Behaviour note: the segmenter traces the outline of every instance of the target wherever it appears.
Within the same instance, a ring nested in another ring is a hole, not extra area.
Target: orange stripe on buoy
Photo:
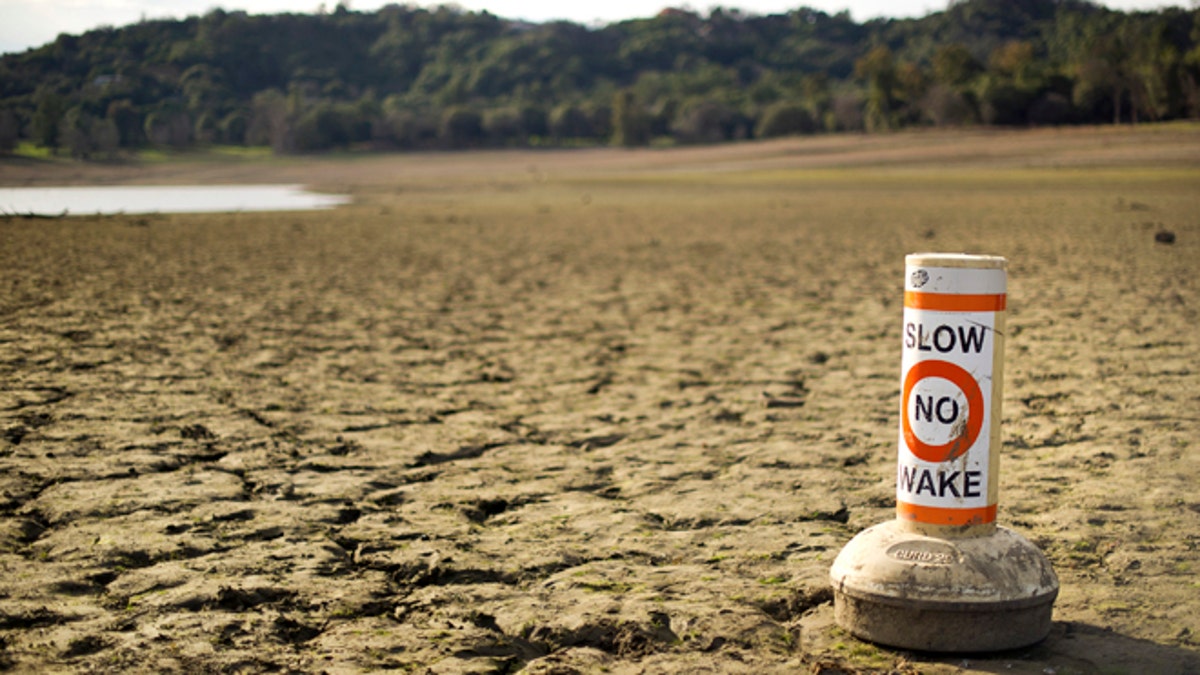
[[[904,306],[913,309],[941,311],[982,312],[1004,311],[1006,307],[1006,294],[959,294],[927,293],[915,291],[905,291],[904,298]]]
[[[984,524],[994,522],[996,518],[997,508],[995,504],[983,507],[960,509],[924,506],[897,501],[897,518],[905,520],[917,521],[925,524],[959,526]]]

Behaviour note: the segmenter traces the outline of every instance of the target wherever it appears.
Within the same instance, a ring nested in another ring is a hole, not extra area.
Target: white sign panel
[[[992,375],[1000,372],[1006,282],[1002,259],[972,256],[909,256],[906,279],[903,336],[901,415],[897,485],[898,516],[931,525],[970,525],[995,521],[996,465],[993,444],[998,442],[998,421],[992,418],[999,409],[1000,384]],[[958,266],[978,263],[987,267]]]

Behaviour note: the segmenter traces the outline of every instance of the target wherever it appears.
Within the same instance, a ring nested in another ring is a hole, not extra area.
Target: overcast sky
[[[218,6],[228,10],[244,10],[250,13],[313,12],[322,4],[320,0],[0,0],[0,53],[18,52],[53,41],[59,33],[77,34],[102,25],[121,26],[144,19],[183,18],[189,15],[201,15]],[[455,4],[469,10],[486,10],[500,17],[538,22],[561,18],[582,24],[607,23],[629,18],[645,18],[668,6],[690,7],[705,14],[711,6],[734,7],[757,14],[782,13],[800,6],[810,6],[832,14],[846,9],[857,22],[876,17],[917,17],[946,8],[946,0],[734,0],[727,2],[673,2],[662,0],[578,0],[574,2],[559,0],[461,0]],[[1190,6],[1198,0],[1106,0],[1100,4],[1121,9],[1156,9],[1165,5]],[[372,11],[394,0],[351,0],[348,4],[353,10]],[[448,3],[420,1],[413,4],[429,6]],[[338,0],[325,0],[326,8],[333,9]]]

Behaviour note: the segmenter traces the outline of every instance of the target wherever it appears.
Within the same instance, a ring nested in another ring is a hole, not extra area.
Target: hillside
[[[831,15],[803,7],[784,14],[760,16],[715,8],[706,15],[669,9],[656,16],[593,28],[566,22],[531,24],[444,6],[432,9],[392,5],[374,12],[355,12],[340,4],[333,13],[260,15],[214,10],[203,16],[96,30],[0,59],[0,151],[11,151],[22,140],[80,157],[107,157],[147,145],[183,148],[207,144],[268,145],[281,154],[345,148],[421,149],[561,145],[693,143],[850,130],[877,131],[909,126],[1052,125],[1200,117],[1200,10],[1125,14],[1074,0],[969,0],[919,19],[855,22],[846,13]]]

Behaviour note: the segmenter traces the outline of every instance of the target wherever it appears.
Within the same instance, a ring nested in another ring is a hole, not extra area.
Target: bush
[[[1028,122],[1032,125],[1056,125],[1065,124],[1073,121],[1074,109],[1070,102],[1065,95],[1055,92],[1047,92],[1039,97],[1030,107],[1028,111]]]
[[[119,133],[115,122],[108,118],[99,119],[86,112],[81,106],[75,106],[64,115],[60,124],[59,138],[74,159],[89,159],[98,154],[108,158],[115,157],[119,144]]]
[[[523,131],[527,138],[546,136],[549,132],[549,128],[547,115],[544,109],[530,105],[525,105],[520,108],[520,115]]]
[[[347,146],[350,142],[352,119],[346,112],[336,105],[327,102],[323,102],[315,105],[301,115],[294,128],[294,140],[296,151],[309,152]]]
[[[1032,98],[1029,92],[1008,80],[987,75],[982,81],[979,92],[981,118],[988,125],[1021,125],[1027,122],[1027,111]]]
[[[617,93],[614,97],[612,111],[613,144],[626,147],[634,147],[647,145],[650,140],[650,122],[649,117],[639,105],[632,91],[625,90]]]
[[[438,120],[433,113],[407,109],[395,104],[385,105],[385,111],[372,129],[372,140],[379,146],[393,146],[407,149],[428,148],[436,146],[439,132]]]
[[[134,147],[140,145],[145,141],[144,124],[141,114],[128,99],[121,99],[110,103],[105,116],[113,122],[118,132],[118,142],[121,147]]]
[[[512,145],[523,141],[525,137],[520,111],[514,108],[500,108],[487,111],[483,117],[483,131],[489,143],[495,145]]]
[[[816,132],[816,126],[810,114],[806,108],[797,102],[781,101],[769,106],[764,113],[756,129],[756,136],[760,138],[769,138],[792,135],[809,134]]]
[[[19,138],[20,127],[19,121],[15,113],[9,109],[0,110],[0,152],[5,153],[10,153],[16,148]]]
[[[200,115],[195,122],[194,137],[197,143],[204,144],[210,144],[217,140],[218,129],[216,120],[210,113],[206,112]]]
[[[234,111],[225,116],[219,123],[219,128],[221,140],[225,143],[239,145],[245,145],[248,125],[247,117],[243,111]]]
[[[192,141],[192,123],[188,113],[181,111],[156,111],[151,113],[146,117],[144,125],[145,134],[148,140],[155,145],[179,148],[186,147]]]
[[[446,111],[443,115],[439,129],[439,137],[445,146],[452,148],[458,148],[473,147],[479,145],[483,138],[483,129],[482,116],[476,111],[460,107],[454,107]]]
[[[920,106],[924,118],[939,127],[950,126],[961,126],[977,121],[977,115],[972,101],[964,94],[945,84],[933,84],[922,98]]]
[[[855,92],[845,92],[834,95],[830,111],[826,114],[825,125],[827,131],[861,131],[865,129],[865,121],[863,113],[864,101],[861,95]]]
[[[704,99],[700,99],[685,105],[672,127],[672,132],[679,141],[685,143],[715,143],[731,139],[736,136],[740,117],[733,108],[722,102]]]
[[[592,136],[591,122],[587,114],[580,107],[570,104],[564,104],[555,108],[551,113],[548,121],[550,134],[557,139],[586,138]]]

